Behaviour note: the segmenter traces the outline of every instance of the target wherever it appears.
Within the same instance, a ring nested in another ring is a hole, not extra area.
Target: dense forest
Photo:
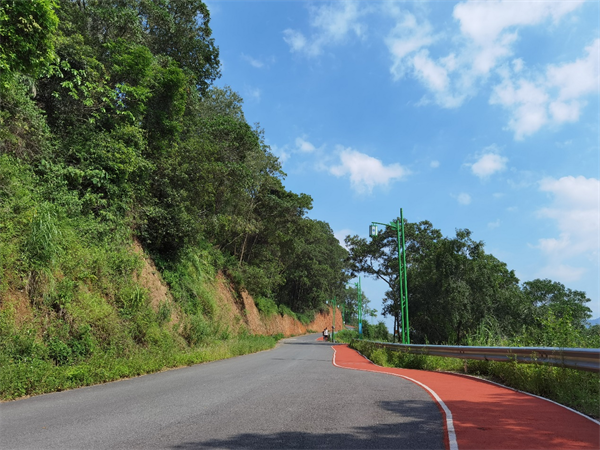
[[[241,99],[232,89],[211,87],[220,70],[219,53],[210,33],[208,8],[200,1],[190,0],[172,2],[133,0],[129,1],[63,1],[7,2],[3,8],[2,99],[2,132],[0,144],[5,164],[25,165],[40,188],[46,214],[87,217],[100,225],[101,239],[125,223],[158,261],[165,265],[179,260],[188,249],[207,244],[222,256],[230,273],[254,294],[276,298],[294,310],[313,309],[343,285],[342,270],[346,255],[326,223],[306,217],[312,201],[309,196],[286,191],[282,183],[285,173],[264,142],[262,130],[245,122]]]
[[[213,85],[220,75],[219,49],[211,35],[209,10],[201,0],[4,0],[0,5],[0,311],[0,381],[33,379],[51,366],[74,366],[93,359],[131,357],[140,347],[168,352],[231,337],[212,320],[215,307],[203,286],[203,280],[223,272],[236,288],[253,294],[258,306],[275,304],[280,309],[308,318],[335,296],[344,307],[347,320],[357,320],[356,289],[347,287],[350,278],[362,274],[384,280],[390,286],[383,313],[396,318],[395,332],[402,324],[398,321],[395,237],[387,232],[369,241],[349,235],[343,248],[326,222],[309,218],[311,196],[286,190],[281,164],[266,145],[262,128],[246,122],[242,99],[232,88]],[[484,251],[484,244],[473,240],[468,230],[457,230],[456,237],[446,238],[428,222],[406,223],[409,300],[413,342],[463,343],[486,327],[501,336],[522,337],[525,344],[583,346],[599,332],[584,326],[590,315],[586,294],[547,279],[521,283],[506,265]],[[167,326],[174,311],[164,304],[157,312],[148,307],[146,294],[135,279],[140,259],[130,250],[134,239],[152,257],[179,308],[181,327],[175,331]],[[19,311],[19,301],[25,298],[33,312],[25,321]],[[31,393],[30,387],[11,384],[9,396]],[[33,360],[42,365],[36,368],[25,363]]]

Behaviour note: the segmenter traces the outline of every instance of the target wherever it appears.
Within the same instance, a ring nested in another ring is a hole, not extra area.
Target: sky
[[[328,222],[341,243],[347,234],[368,238],[368,227],[373,221],[387,223],[399,216],[400,207],[409,222],[429,221],[446,236],[453,237],[456,229],[471,229],[473,239],[485,242],[485,250],[507,264],[522,282],[545,277],[588,294],[594,319],[600,315],[600,1],[431,1],[207,1],[211,26],[222,64],[222,76],[214,85],[229,86],[243,97],[246,120],[264,129],[266,142],[279,158],[286,175],[284,186],[292,192],[310,194],[314,203],[308,217]],[[387,284],[363,276],[361,282],[372,307],[380,311]]]

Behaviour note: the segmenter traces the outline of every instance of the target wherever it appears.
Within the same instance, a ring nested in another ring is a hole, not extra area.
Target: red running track
[[[443,412],[444,403],[448,410],[446,428],[446,447],[451,450],[536,449],[544,450],[565,449],[600,449],[600,424],[574,411],[552,402],[475,378],[461,375],[408,369],[390,368],[377,366],[346,345],[335,345],[333,364],[343,368],[385,373],[409,379],[427,388],[434,399],[436,394],[441,402],[440,406]]]

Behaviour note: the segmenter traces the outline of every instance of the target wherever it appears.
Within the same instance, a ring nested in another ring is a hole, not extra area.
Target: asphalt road
[[[427,392],[410,382],[394,376],[336,368],[332,364],[333,351],[330,344],[316,341],[317,334],[283,340],[274,350],[106,384],[0,404],[0,449],[147,449],[244,448],[443,449],[443,419],[440,411]]]

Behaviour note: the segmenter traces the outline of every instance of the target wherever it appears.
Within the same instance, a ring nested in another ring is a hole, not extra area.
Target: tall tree
[[[355,236],[347,236],[345,241],[350,253],[350,265],[353,276],[362,273],[385,282],[389,288],[383,300],[384,306],[382,312],[384,316],[391,315],[394,319],[393,335],[398,335],[401,324],[401,310],[398,287],[398,246],[397,233],[389,226],[384,231],[369,240]],[[440,231],[434,228],[430,222],[410,223],[405,221],[406,259],[408,268],[421,261],[431,248],[442,235]]]
[[[532,309],[533,319],[539,327],[540,320],[551,314],[558,318],[562,318],[566,319],[575,327],[582,330],[586,325],[586,321],[591,318],[591,309],[585,304],[591,301],[584,292],[566,288],[563,284],[546,279],[537,279],[523,283],[522,291]]]
[[[446,238],[427,221],[405,224],[408,291],[411,333],[415,342],[446,343],[460,343],[488,317],[493,317],[499,320],[506,330],[522,325],[518,318],[523,305],[517,279],[513,271],[508,270],[505,264],[485,252],[483,243],[472,240],[470,230],[457,230],[455,238]],[[392,315],[395,319],[395,335],[398,331],[400,311],[398,289],[397,233],[388,229],[369,242],[356,236],[346,238],[349,247],[353,273],[361,272],[384,280],[390,288],[385,294],[383,313]]]

